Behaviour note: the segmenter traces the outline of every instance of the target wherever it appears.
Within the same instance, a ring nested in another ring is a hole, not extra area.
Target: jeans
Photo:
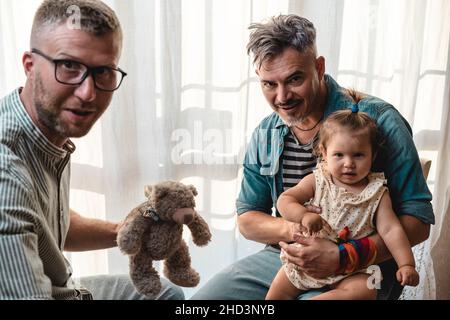
[[[80,278],[79,283],[84,287],[91,292],[94,300],[184,300],[184,294],[181,288],[175,285],[163,278],[161,278],[162,288],[160,293],[155,298],[143,296],[136,291],[132,282],[128,275],[101,275],[99,276],[93,276]]]
[[[267,247],[257,253],[244,258],[229,266],[217,274],[211,279],[190,298],[193,300],[262,300],[264,299],[273,280],[278,271],[281,267],[280,254],[280,250],[267,245]],[[381,283],[381,289],[377,291],[377,300],[397,300],[401,295],[403,288],[396,280],[395,273],[398,268],[393,258],[379,265],[383,274],[383,280]],[[313,297],[330,289],[326,288],[305,291],[296,298],[299,300],[305,300]]]
[[[281,267],[280,254],[280,250],[268,246],[257,253],[244,258],[231,265],[220,272],[211,279],[190,298],[193,300],[264,300],[273,279]],[[327,290],[311,290],[302,294],[297,298],[301,300],[310,298]]]

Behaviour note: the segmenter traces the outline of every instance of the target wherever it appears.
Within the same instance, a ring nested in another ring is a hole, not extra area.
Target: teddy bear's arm
[[[187,225],[191,232],[193,241],[196,245],[201,246],[203,246],[207,244],[211,239],[211,234],[208,225],[202,217],[196,213],[192,222]]]

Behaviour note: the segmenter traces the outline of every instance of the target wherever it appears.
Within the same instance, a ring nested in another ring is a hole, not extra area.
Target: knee
[[[232,267],[229,267],[215,275],[199,288],[195,294],[191,298],[191,300],[223,300],[234,299],[230,293],[235,286],[236,275],[235,274]]]
[[[160,293],[156,299],[157,300],[185,300],[185,296],[183,291],[180,287],[175,285],[170,282],[166,281],[161,281],[162,283],[162,288]]]
[[[176,286],[173,286],[170,290],[169,298],[167,299],[174,300],[185,300],[185,296],[183,291],[180,287]]]
[[[205,284],[200,287],[193,295],[190,300],[220,300],[222,299],[218,298],[223,292],[224,288],[224,282],[221,275],[216,275]]]

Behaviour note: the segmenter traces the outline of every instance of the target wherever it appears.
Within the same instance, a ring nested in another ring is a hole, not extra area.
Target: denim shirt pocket
[[[279,159],[282,151],[283,145],[283,139],[279,129],[264,129],[259,131],[259,142],[258,146],[259,152],[258,152],[261,165],[260,170],[260,174],[264,176],[274,176],[278,173],[279,167]]]

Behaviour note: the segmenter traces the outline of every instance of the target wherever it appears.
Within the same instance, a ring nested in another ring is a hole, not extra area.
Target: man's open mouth
[[[278,105],[279,108],[285,110],[290,110],[296,107],[304,101],[298,100],[294,101],[293,101],[289,103],[282,105]]]
[[[79,116],[83,117],[91,115],[94,112],[90,111],[86,111],[72,110],[68,110],[78,116]]]

